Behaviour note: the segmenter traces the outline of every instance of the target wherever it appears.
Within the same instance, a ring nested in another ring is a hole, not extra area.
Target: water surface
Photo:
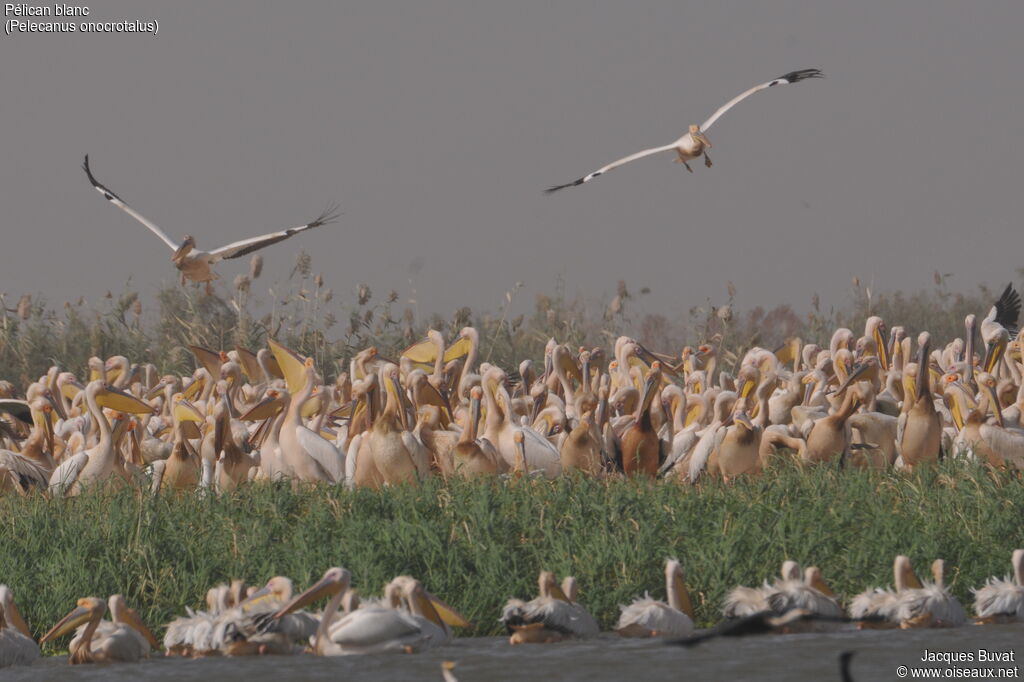
[[[47,658],[30,667],[0,670],[0,680],[15,682],[28,680],[161,681],[187,682],[192,681],[258,682],[262,680],[350,680],[371,682],[441,680],[440,663],[448,659],[457,662],[456,675],[461,682],[500,680],[577,680],[583,682],[599,680],[756,680],[766,682],[817,682],[840,679],[836,657],[844,650],[856,651],[851,668],[855,680],[895,680],[898,665],[940,668],[1019,665],[1024,653],[1024,624],[1000,626],[969,626],[952,630],[860,631],[718,639],[689,648],[669,646],[657,640],[625,640],[609,633],[592,640],[542,645],[509,646],[505,637],[459,639],[446,648],[410,655],[353,656],[330,658],[307,656],[283,657],[184,659],[157,657],[135,664],[68,666],[64,657]],[[920,662],[925,651],[969,651],[977,654],[978,649],[1014,652],[1017,663],[963,663],[950,665]]]

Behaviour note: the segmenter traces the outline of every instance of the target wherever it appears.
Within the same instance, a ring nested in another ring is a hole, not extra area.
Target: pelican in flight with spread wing
[[[222,260],[238,258],[286,239],[301,232],[335,222],[338,216],[335,206],[331,206],[315,219],[307,224],[271,233],[234,242],[208,252],[196,249],[196,241],[192,235],[186,235],[180,244],[176,243],[156,225],[131,207],[112,191],[98,181],[91,172],[88,155],[86,154],[83,167],[93,187],[109,201],[147,227],[173,250],[172,260],[177,268],[182,274],[182,285],[187,280],[206,284],[207,293],[211,293],[211,282],[219,277],[211,269],[212,265]]]
[[[819,69],[805,69],[792,72],[753,87],[734,98],[721,107],[701,125],[690,125],[687,133],[670,144],[644,150],[630,155],[613,162],[570,183],[551,187],[545,191],[549,193],[569,187],[580,185],[592,180],[617,167],[647,156],[674,149],[678,155],[677,162],[684,164],[688,171],[692,172],[688,161],[704,156],[705,166],[710,167],[712,163],[705,150],[712,147],[705,133],[724,113],[741,101],[759,91],[781,84],[795,83],[807,79],[824,77]]]

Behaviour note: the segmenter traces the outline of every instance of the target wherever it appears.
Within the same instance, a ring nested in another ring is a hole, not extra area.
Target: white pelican
[[[813,566],[805,569],[803,580],[785,580],[776,584],[774,590],[768,595],[767,600],[773,613],[781,615],[795,609],[805,610],[813,615],[837,619],[842,617],[843,611],[831,589],[824,581],[819,568]]]
[[[234,242],[208,252],[195,249],[196,242],[192,235],[186,235],[180,244],[176,243],[155,224],[137,212],[109,189],[100,183],[91,173],[88,156],[86,154],[83,167],[92,185],[109,201],[147,227],[173,250],[172,260],[177,268],[182,274],[182,285],[187,280],[206,284],[208,294],[212,291],[211,282],[219,277],[210,267],[221,260],[238,258],[286,239],[298,233],[334,222],[338,216],[335,207],[331,206],[315,219],[307,224],[263,235]]]
[[[13,598],[13,593],[6,585],[0,584],[0,668],[16,665],[28,665],[40,657],[40,651],[38,646],[32,638],[30,630],[18,610]]]
[[[338,609],[349,590],[351,575],[346,569],[335,567],[327,571],[321,580],[280,608],[272,617],[281,618],[329,594],[334,596],[321,616],[320,624],[313,641],[314,654],[329,656],[391,652],[412,652],[430,646],[437,646],[447,642],[450,637],[441,614],[434,606],[435,602],[418,581],[403,576],[389,584],[385,601],[389,604],[401,596],[413,611],[407,611],[384,604],[367,603],[337,619]]]
[[[982,338],[986,346],[986,354],[983,364],[985,371],[998,375],[998,366],[1007,347],[1010,337],[1017,335],[1017,327],[1022,301],[1010,282],[981,323],[980,328]]]
[[[615,629],[618,634],[625,637],[683,637],[691,635],[694,629],[692,604],[684,581],[680,563],[675,560],[667,560],[665,568],[667,603],[652,599],[646,594],[644,598],[635,600],[628,606],[620,607],[622,611]]]
[[[781,581],[777,580],[771,585],[765,580],[761,587],[753,588],[742,586],[735,587],[727,594],[723,603],[722,614],[729,619],[744,617],[771,610],[768,598],[781,582],[801,580],[798,562],[787,560],[782,563],[781,574]]]
[[[549,571],[542,571],[538,579],[540,595],[529,602],[513,599],[509,600],[504,607],[500,620],[512,634],[510,644],[560,641],[565,636],[585,638],[595,636],[599,633],[599,627],[593,616],[580,605],[572,602],[555,580],[554,575]]]
[[[901,629],[929,627],[958,627],[964,625],[967,620],[966,613],[956,598],[950,594],[944,585],[944,560],[936,559],[932,564],[933,582],[927,582],[919,589],[909,590],[902,596],[898,615]]]
[[[79,598],[76,607],[42,637],[41,644],[61,636],[84,624],[85,628],[78,632],[69,645],[70,656],[69,661],[73,664],[104,662],[134,662],[149,655],[151,645],[157,646],[156,641],[134,611],[127,608],[121,595],[113,595],[110,600],[112,622],[100,623],[108,605],[96,597]]]
[[[977,615],[976,624],[984,624],[1014,622],[1024,622],[1024,549],[1015,549],[1012,555],[1013,578],[989,578],[983,587],[974,591],[975,599],[974,607]]]
[[[705,133],[725,112],[744,99],[757,92],[781,84],[795,83],[807,79],[824,77],[819,69],[805,69],[792,72],[753,87],[734,98],[721,107],[700,126],[690,125],[687,133],[675,141],[666,145],[644,150],[630,155],[613,162],[570,183],[551,187],[545,191],[549,193],[565,188],[583,184],[619,166],[650,155],[666,151],[675,150],[678,156],[678,162],[682,162],[691,173],[692,171],[687,162],[704,155],[706,167],[713,165],[704,150],[712,146]]]
[[[901,622],[900,611],[902,602],[911,593],[919,590],[924,587],[913,571],[909,557],[898,554],[893,563],[894,589],[871,588],[856,596],[850,603],[848,609],[849,616],[853,619],[863,621],[858,627],[877,628],[890,628],[899,627]]]
[[[66,458],[51,474],[49,482],[50,493],[56,495],[78,495],[84,488],[95,485],[106,485],[118,472],[118,464],[120,457],[113,439],[113,430],[100,408],[104,407],[134,414],[146,414],[154,411],[150,405],[131,395],[109,386],[106,381],[99,379],[90,382],[84,390],[86,405],[99,432],[99,438],[95,446]]]
[[[291,579],[283,576],[274,576],[263,587],[253,592],[245,599],[219,617],[212,636],[212,645],[223,653],[230,656],[297,653],[301,650],[293,646],[296,640],[306,641],[315,633],[318,623],[311,614],[297,613],[275,623],[272,628],[267,625],[282,606],[292,600],[293,586]]]

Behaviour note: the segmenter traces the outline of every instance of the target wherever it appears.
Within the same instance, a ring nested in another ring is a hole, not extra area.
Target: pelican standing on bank
[[[186,280],[205,284],[207,293],[212,293],[212,281],[218,279],[218,275],[211,270],[211,266],[222,260],[238,258],[286,239],[298,233],[337,221],[338,215],[334,206],[330,207],[314,220],[306,224],[267,234],[237,241],[208,252],[196,249],[196,241],[192,235],[186,235],[180,244],[175,242],[154,223],[150,221],[131,207],[112,191],[100,183],[91,173],[88,156],[86,154],[83,167],[93,187],[109,201],[147,227],[173,250],[172,261],[181,273],[183,286]]]
[[[675,150],[678,156],[677,162],[684,164],[688,171],[692,172],[688,161],[704,156],[705,166],[710,167],[712,164],[705,151],[712,146],[705,133],[723,114],[742,100],[759,91],[781,84],[795,83],[807,79],[824,77],[819,69],[805,69],[792,72],[753,87],[734,98],[721,107],[700,126],[691,123],[686,134],[670,144],[644,150],[630,155],[613,162],[570,183],[551,187],[545,191],[551,193],[565,188],[584,184],[617,167],[647,156],[666,151]]]

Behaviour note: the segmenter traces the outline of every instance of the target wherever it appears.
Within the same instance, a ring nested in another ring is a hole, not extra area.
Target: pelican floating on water
[[[683,164],[692,173],[687,161],[704,156],[706,167],[713,165],[707,156],[706,149],[712,146],[705,133],[723,114],[742,100],[759,91],[781,84],[795,83],[807,79],[824,77],[819,69],[805,69],[792,72],[753,87],[734,98],[721,107],[700,126],[693,124],[689,126],[688,132],[674,142],[666,145],[648,149],[626,156],[572,182],[551,187],[545,191],[551,193],[565,188],[584,184],[617,167],[647,156],[666,151],[675,150],[678,156],[677,161]]]
[[[101,621],[108,605],[96,597],[87,597],[78,600],[76,607],[42,637],[40,644],[62,636],[84,624],[84,629],[80,629],[69,645],[69,662],[73,664],[107,662],[134,662],[149,655],[151,646],[157,647],[158,643],[133,610],[127,607],[121,595],[112,595],[109,600],[112,621]]]
[[[622,611],[615,629],[618,634],[625,637],[652,637],[656,636],[677,637],[685,637],[691,635],[694,629],[692,604],[684,581],[680,563],[675,560],[668,560],[665,567],[667,603],[651,599],[649,595],[635,600],[629,606],[621,607]]]
[[[591,614],[579,604],[572,602],[555,580],[554,574],[549,571],[542,571],[538,579],[540,595],[529,602],[513,599],[509,600],[504,607],[500,620],[512,634],[510,640],[511,644],[528,643],[543,643],[559,641],[567,636],[581,638],[595,636],[599,633],[599,626]]]
[[[181,243],[176,243],[154,223],[150,221],[131,207],[112,191],[100,183],[91,173],[88,156],[86,154],[83,167],[93,187],[109,201],[147,227],[171,248],[173,252],[172,260],[182,275],[182,285],[187,280],[206,284],[207,292],[211,293],[211,282],[219,277],[210,267],[221,260],[238,258],[286,239],[298,233],[337,221],[338,215],[334,206],[330,207],[314,220],[306,224],[267,234],[237,241],[208,252],[197,250],[195,238],[191,235],[186,235]]]
[[[18,610],[13,598],[13,594],[8,586],[0,584],[0,668],[17,665],[29,665],[40,657],[40,651],[38,646],[32,638],[30,630]]]
[[[984,624],[1014,622],[1024,622],[1024,549],[1015,549],[1012,555],[1013,578],[989,578],[983,587],[974,591],[975,597],[974,609],[977,615],[976,624]]]

